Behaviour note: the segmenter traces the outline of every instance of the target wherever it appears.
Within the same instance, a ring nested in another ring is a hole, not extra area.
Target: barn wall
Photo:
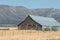
[[[56,30],[60,31],[60,26],[56,28],[58,29]]]
[[[42,30],[45,31],[45,28],[49,28],[51,32],[52,31],[60,31],[60,27],[58,26],[42,26]],[[52,30],[52,28],[53,28],[53,29]]]
[[[42,26],[37,23],[34,21],[28,16],[24,21],[25,22],[22,22],[18,28],[19,29],[20,29],[23,30],[21,29],[28,30],[26,29],[31,30],[42,30]]]
[[[51,31],[60,31],[60,27],[58,26],[53,26],[52,27],[54,30]]]
[[[44,26],[46,25],[42,26],[42,30],[45,31],[45,28],[49,28],[51,31],[51,26]]]

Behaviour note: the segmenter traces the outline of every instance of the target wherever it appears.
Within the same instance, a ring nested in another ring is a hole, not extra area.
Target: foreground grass
[[[0,40],[60,40],[60,32],[58,32],[56,31],[57,32],[51,31],[43,31],[45,32],[41,31],[31,30],[0,30]]]

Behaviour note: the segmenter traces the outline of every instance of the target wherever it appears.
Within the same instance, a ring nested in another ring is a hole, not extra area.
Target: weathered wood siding
[[[26,29],[31,30],[42,30],[42,26],[34,21],[35,20],[31,20],[33,19],[28,16],[23,22],[19,24],[18,29],[21,30],[28,30]]]

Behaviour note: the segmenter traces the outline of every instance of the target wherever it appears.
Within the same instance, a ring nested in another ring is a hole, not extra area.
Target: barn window
[[[35,27],[34,23],[33,26]]]
[[[28,29],[31,29],[32,27],[32,25],[28,25]]]
[[[29,25],[27,26],[31,26],[33,25]]]
[[[27,25],[26,22],[25,25]]]

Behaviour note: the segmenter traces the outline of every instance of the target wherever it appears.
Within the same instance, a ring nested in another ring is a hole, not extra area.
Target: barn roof
[[[34,21],[42,25],[49,26],[60,26],[60,22],[59,24],[54,18],[45,17],[32,15],[29,15]]]

